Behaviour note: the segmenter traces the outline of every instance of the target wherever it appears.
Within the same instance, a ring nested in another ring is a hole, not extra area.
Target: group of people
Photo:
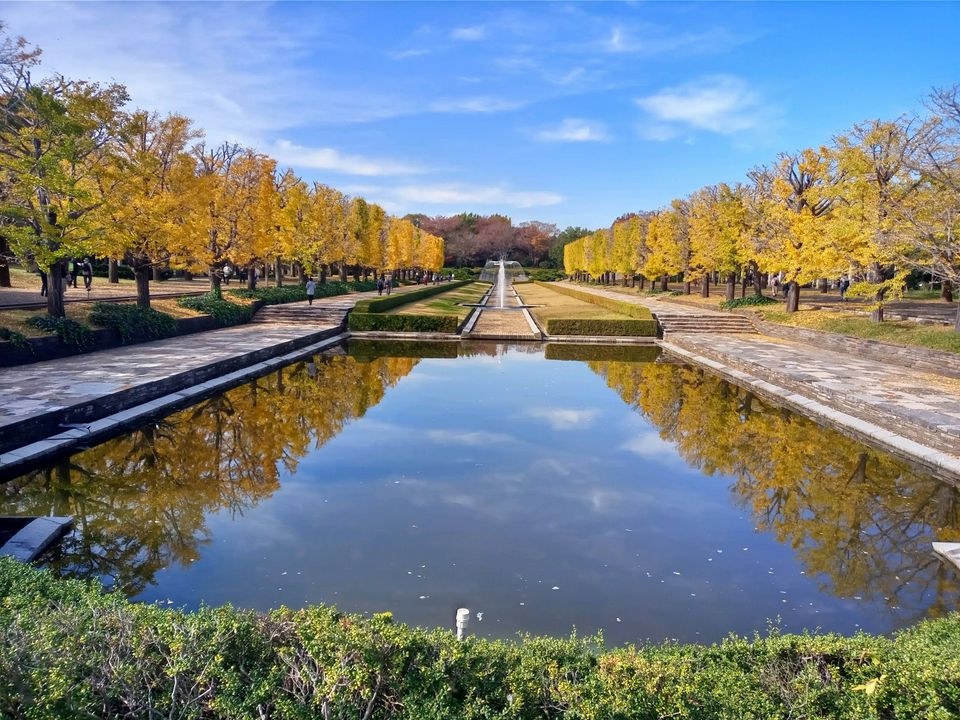
[[[846,302],[846,295],[851,283],[850,278],[843,276],[837,280],[836,286],[838,289],[841,302]],[[773,281],[774,294],[779,295],[782,289],[783,296],[786,297],[789,289],[789,283],[782,282],[779,274],[774,276]]]
[[[379,275],[377,282],[377,286],[378,296],[386,292],[387,296],[391,294],[393,285],[392,276],[388,277],[385,279],[383,275]]]
[[[67,259],[62,265],[61,277],[64,279],[64,289],[69,287],[78,288],[78,278],[82,277],[85,289],[89,291],[92,287],[93,269],[91,259],[88,257],[82,261],[72,258]],[[48,272],[43,268],[38,266],[38,271],[41,281],[41,288],[40,292],[41,296],[48,296]]]

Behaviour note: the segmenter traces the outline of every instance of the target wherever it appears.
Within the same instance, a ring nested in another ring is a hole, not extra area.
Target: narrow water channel
[[[468,607],[476,614],[469,631],[487,636],[602,632],[610,643],[670,638],[701,642],[768,628],[885,632],[955,608],[960,597],[960,577],[931,554],[930,541],[960,539],[960,490],[891,457],[755,397],[702,371],[657,357],[655,350],[482,345],[353,343],[345,355],[309,358],[0,487],[0,514],[72,514],[76,530],[42,562],[65,575],[94,577],[138,600],[187,607],[228,602],[254,609],[328,602],[355,613],[391,610],[400,622],[451,627],[456,607]]]

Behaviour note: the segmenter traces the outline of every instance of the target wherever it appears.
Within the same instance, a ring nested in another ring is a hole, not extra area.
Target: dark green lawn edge
[[[732,637],[713,645],[667,644],[605,649],[599,638],[524,637],[518,641],[456,640],[451,631],[415,629],[393,622],[388,612],[370,617],[343,614],[326,605],[261,613],[227,606],[188,612],[129,602],[117,593],[104,595],[98,584],[60,580],[50,574],[2,557],[0,561],[0,716],[45,720],[102,717],[125,718],[331,718],[585,719],[670,718],[836,718],[840,720],[954,718],[960,711],[960,614],[923,622],[894,636],[784,635],[774,632],[751,639]]]
[[[551,318],[546,321],[546,331],[548,335],[605,336],[653,337],[657,335],[657,323],[654,319],[644,320],[630,318],[626,319],[594,319],[572,318]]]
[[[449,282],[434,286],[429,286],[419,290],[393,295],[362,300],[355,305],[354,312],[361,313],[381,313],[393,308],[452,290],[471,283],[471,280]]]

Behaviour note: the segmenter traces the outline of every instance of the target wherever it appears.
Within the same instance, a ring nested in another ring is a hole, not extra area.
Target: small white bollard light
[[[466,608],[459,608],[456,613],[457,640],[463,640],[467,626],[469,622],[470,610]]]

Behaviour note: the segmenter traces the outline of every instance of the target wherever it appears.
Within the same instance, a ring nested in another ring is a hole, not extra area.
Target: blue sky
[[[0,14],[11,29],[44,48],[44,69],[78,77],[126,83],[137,107],[186,113],[206,130],[208,141],[236,140],[267,152],[305,177],[362,195],[396,213],[501,212],[516,219],[600,227],[627,211],[657,208],[708,183],[740,180],[751,166],[772,161],[778,152],[822,143],[861,120],[919,110],[930,87],[960,82],[955,45],[960,3],[663,3],[271,3],[2,3]]]

